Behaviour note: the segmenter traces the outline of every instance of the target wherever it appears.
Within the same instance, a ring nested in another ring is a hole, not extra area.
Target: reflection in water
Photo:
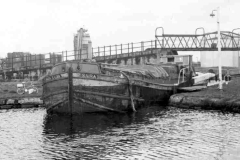
[[[89,134],[91,134],[100,133],[112,128],[116,127],[117,128],[121,128],[127,125],[145,123],[149,123],[148,118],[151,117],[150,113],[145,114],[147,110],[149,111],[158,109],[158,110],[155,114],[159,113],[159,116],[161,112],[163,114],[167,111],[163,108],[150,108],[143,110],[139,111],[136,113],[125,114],[107,113],[90,113],[79,115],[74,115],[73,117],[67,116],[59,116],[55,115],[51,116],[46,116],[45,123],[45,128],[46,134],[52,133],[62,135],[60,134],[67,135],[82,132]]]
[[[1,149],[0,159],[102,159],[184,159],[211,159],[240,159],[240,122],[240,115],[224,114],[216,112],[205,111],[187,110],[173,108],[155,107],[151,107],[139,110],[137,113],[127,115],[109,114],[85,114],[71,117],[55,116],[47,117],[45,109],[38,109],[0,110],[0,151]]]
[[[127,148],[126,144],[127,145],[134,141],[133,140],[128,134],[134,134],[135,131],[138,130],[138,126],[144,126],[149,124],[148,117],[152,117],[151,113],[146,115],[146,110],[150,111],[153,109],[148,107],[148,109],[137,112],[139,113],[127,114],[116,114],[112,113],[98,114],[86,114],[70,117],[56,116],[46,117],[45,122],[45,129],[44,133],[46,137],[47,141],[53,143],[44,146],[50,146],[54,145],[59,150],[63,150],[59,158],[63,157],[66,158],[74,158],[76,157],[94,159],[92,158],[107,159],[107,158],[112,159],[111,154],[114,154],[114,150],[117,149],[116,152],[124,155]],[[167,111],[160,108],[154,114],[159,114]],[[118,155],[114,158],[125,158]],[[133,130],[124,127],[130,126]],[[144,136],[145,126],[143,132],[144,133],[140,136]],[[57,157],[55,153],[52,157]]]
[[[148,159],[220,159],[226,157],[235,159],[240,154],[237,154],[240,148],[238,135],[240,131],[240,125],[233,122],[239,120],[240,116],[225,115],[215,112],[206,112],[192,111],[173,109],[159,109],[159,107],[151,107],[130,115],[104,114],[99,115],[93,114],[88,114],[72,117],[72,122],[70,117],[62,117],[54,116],[46,119],[45,126],[45,136],[48,144],[45,147],[54,146],[61,154],[54,153],[51,157],[68,158],[73,158],[77,157],[89,159],[97,158],[100,159],[129,159],[131,158]],[[51,150],[49,147],[45,149]]]

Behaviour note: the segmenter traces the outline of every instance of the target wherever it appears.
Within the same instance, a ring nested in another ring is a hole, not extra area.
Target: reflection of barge
[[[43,99],[49,113],[71,113],[94,112],[111,111],[122,112],[130,110],[133,111],[144,105],[166,101],[177,88],[183,86],[192,86],[192,56],[169,56],[165,58],[171,58],[172,63],[168,64],[156,65],[151,64],[147,65],[141,65],[116,67],[103,65],[98,64],[98,63],[74,61],[68,61],[60,63],[54,66],[51,74],[43,79]],[[177,59],[181,59],[183,61],[173,62]]]

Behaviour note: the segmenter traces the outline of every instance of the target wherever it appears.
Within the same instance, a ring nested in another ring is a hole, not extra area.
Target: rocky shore
[[[179,93],[171,96],[169,100],[169,105],[176,107],[182,108],[195,109],[217,110],[219,110],[225,112],[231,112],[240,113],[240,78],[238,77],[233,77],[231,82],[227,83],[228,84],[223,84],[223,89],[221,90],[218,89],[218,85],[212,86],[207,88],[200,91],[183,93]]]

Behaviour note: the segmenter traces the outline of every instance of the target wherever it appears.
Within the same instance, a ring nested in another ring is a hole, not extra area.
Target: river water
[[[86,114],[78,116],[66,117],[53,116],[49,117],[46,114],[46,110],[42,108],[30,109],[0,110],[0,160],[9,159],[80,159],[150,159],[177,159],[186,159],[213,160],[222,159],[233,160],[240,159],[240,114],[224,114],[220,112],[212,111],[187,110],[168,107],[150,107],[139,110],[137,113],[124,115],[110,114]]]

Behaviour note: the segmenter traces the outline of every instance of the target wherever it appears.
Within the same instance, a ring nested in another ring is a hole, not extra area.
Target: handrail
[[[155,30],[155,39],[157,36],[157,30],[160,28],[162,29],[162,35],[164,35],[164,28],[163,27],[157,27]]]
[[[180,84],[180,78],[181,72],[183,72],[182,76],[183,74],[182,78],[182,82],[184,82],[184,73],[185,75],[184,71],[185,69],[189,69],[189,67],[184,67],[186,68],[182,68],[179,72],[178,80],[178,84]]]
[[[203,35],[205,35],[205,31],[203,27],[200,27],[196,29],[195,32],[195,36],[196,34],[198,29],[202,29],[203,31]]]
[[[162,46],[158,38],[159,37],[163,37],[164,35],[164,28],[163,27],[157,27],[155,30],[155,48],[157,48],[157,40],[162,48],[164,47],[164,39],[162,39]],[[157,30],[160,28],[162,29],[162,36],[158,36],[157,34]]]

